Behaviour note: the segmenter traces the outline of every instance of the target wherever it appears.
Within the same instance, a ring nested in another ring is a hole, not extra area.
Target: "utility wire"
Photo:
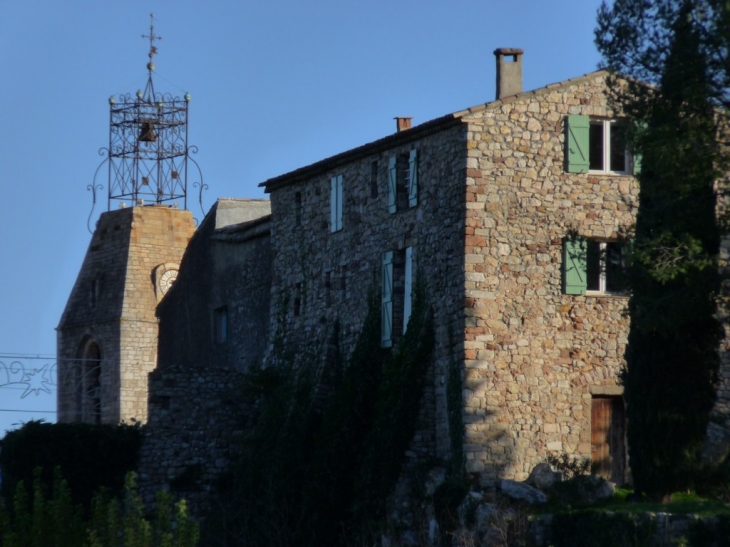
[[[0,409],[0,412],[12,412],[33,413],[51,413],[55,414],[58,412],[54,410],[32,410],[10,409]]]

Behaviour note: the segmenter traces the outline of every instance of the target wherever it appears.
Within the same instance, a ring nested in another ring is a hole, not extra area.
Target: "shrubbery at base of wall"
[[[46,490],[50,491],[54,482],[54,470],[59,467],[61,474],[68,483],[74,503],[81,504],[88,511],[93,495],[102,487],[107,488],[111,495],[120,495],[124,488],[124,480],[127,473],[136,469],[139,451],[142,441],[142,431],[139,426],[119,425],[100,425],[80,423],[61,423],[55,424],[32,421],[23,425],[20,429],[8,432],[0,442],[0,471],[2,475],[1,493],[7,504],[11,504],[18,483],[22,481],[32,485],[35,468],[41,468],[40,480]]]

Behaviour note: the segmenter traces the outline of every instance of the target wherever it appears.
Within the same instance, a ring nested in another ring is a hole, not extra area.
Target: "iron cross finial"
[[[142,35],[142,38],[148,38],[150,41],[150,51],[149,55],[150,59],[157,53],[157,49],[154,45],[154,40],[161,40],[162,38],[161,36],[155,35],[154,30],[154,21],[155,17],[153,12],[150,15],[151,20],[150,29],[150,35]]]

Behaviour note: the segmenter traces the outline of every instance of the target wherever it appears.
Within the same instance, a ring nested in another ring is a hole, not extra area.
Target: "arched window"
[[[76,386],[75,390],[76,420],[90,423],[102,423],[102,404],[101,369],[102,355],[98,343],[89,337],[82,342],[79,353],[79,364],[76,371]]]

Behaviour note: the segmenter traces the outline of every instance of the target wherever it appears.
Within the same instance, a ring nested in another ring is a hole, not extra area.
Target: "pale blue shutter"
[[[341,230],[343,226],[343,210],[344,204],[343,181],[343,175],[337,175],[337,216],[336,221],[337,230]]]
[[[582,238],[566,238],[563,242],[563,290],[564,294],[585,294],[587,286],[587,241]]]
[[[394,156],[389,158],[388,169],[388,209],[391,214],[396,212],[397,208],[397,182],[398,178],[397,167],[397,158]]]
[[[336,177],[332,177],[331,182],[331,196],[330,203],[331,201],[330,212],[330,231],[334,232],[338,229],[336,228],[337,222],[337,182]]]
[[[331,208],[330,229],[332,233],[342,229],[343,190],[343,175],[339,175],[331,178]]]
[[[415,207],[418,202],[418,157],[417,150],[411,150],[409,158],[409,172],[408,189],[409,207]]]
[[[381,318],[381,347],[387,348],[392,346],[393,297],[393,252],[389,251],[384,253],[382,257],[382,295]]]
[[[411,313],[412,307],[412,281],[413,277],[412,272],[413,272],[412,255],[412,247],[407,247],[405,250],[405,279],[404,302],[404,313],[403,332],[406,332],[407,327]]]
[[[566,171],[573,173],[587,173],[589,169],[589,127],[590,125],[588,116],[573,115],[566,117],[566,148],[565,153]]]

